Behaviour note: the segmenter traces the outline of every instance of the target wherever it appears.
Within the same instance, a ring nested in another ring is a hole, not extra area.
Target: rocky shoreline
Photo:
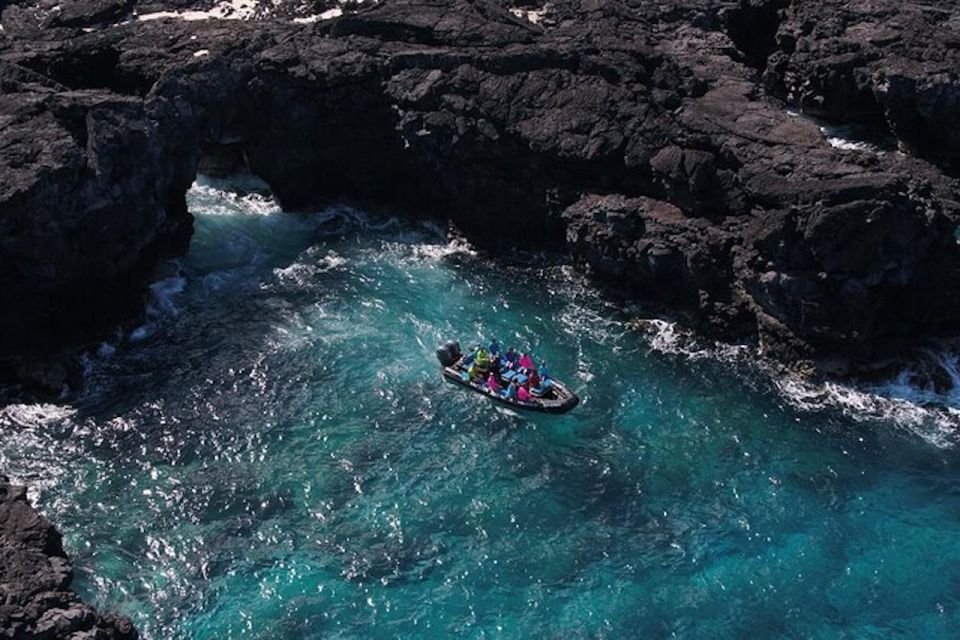
[[[10,484],[7,478],[0,474],[0,638],[133,640],[139,636],[129,619],[111,614],[101,614],[81,601],[69,587],[72,577],[72,566],[62,547],[61,537],[52,524],[36,512],[27,500],[25,488]]]
[[[13,371],[136,313],[144,280],[160,257],[184,251],[191,231],[183,196],[200,165],[224,171],[242,165],[265,179],[286,208],[303,209],[342,195],[444,216],[481,247],[497,240],[571,251],[601,277],[629,283],[637,298],[661,306],[709,336],[758,344],[763,353],[801,367],[843,369],[888,358],[930,336],[954,335],[960,321],[957,183],[952,164],[957,152],[958,26],[933,9],[884,1],[858,4],[743,0],[739,2],[552,2],[539,9],[487,1],[388,0],[377,4],[316,5],[272,9],[249,0],[246,20],[227,20],[223,3],[78,0],[48,10],[43,2],[20,0],[4,10],[1,37],[0,230],[3,298],[19,302],[0,313],[0,356]],[[863,152],[833,146],[815,124],[789,111],[791,106],[828,118],[887,127],[909,153]]]
[[[184,0],[12,0],[0,12],[0,297],[0,381],[25,380],[53,393],[71,376],[71,365],[48,365],[143,310],[143,286],[160,259],[186,251],[192,226],[183,196],[200,167],[222,173],[243,167],[264,178],[284,206],[297,211],[344,196],[443,217],[480,247],[503,243],[568,251],[596,275],[707,335],[757,345],[759,352],[807,372],[848,372],[881,363],[933,337],[957,335],[960,322],[960,261],[957,157],[960,152],[960,24],[956,13],[921,3],[764,0],[645,2],[638,0],[558,0],[541,5],[523,0],[387,0],[363,3]],[[68,593],[69,568],[56,534],[4,480],[0,485],[5,578],[8,602],[0,616],[34,630],[46,609],[78,613],[51,614],[50,624],[104,625],[105,637],[132,637],[127,622],[99,617]],[[867,150],[833,141],[799,111],[835,122],[862,124],[896,140],[900,151]],[[33,570],[42,570],[44,591],[27,590]]]

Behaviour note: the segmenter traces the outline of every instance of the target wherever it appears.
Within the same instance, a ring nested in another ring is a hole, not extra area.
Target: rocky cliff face
[[[5,477],[0,476],[0,638],[19,639],[65,639],[132,640],[138,637],[129,619],[110,615],[102,615],[80,601],[69,588],[72,575],[70,563],[63,550],[59,533],[28,502],[23,488],[11,485]]]
[[[773,92],[808,112],[832,119],[870,122],[889,129],[909,152],[935,160],[956,175],[960,133],[960,16],[956,3],[892,3],[863,0],[852,2],[793,3],[783,12],[775,30],[776,47],[765,62],[764,79]]]
[[[0,310],[0,354],[10,363],[82,338],[132,312],[143,279],[159,256],[184,249],[190,230],[182,196],[200,164],[223,171],[242,164],[266,179],[284,205],[298,209],[341,195],[447,216],[481,246],[495,236],[572,251],[600,276],[628,283],[633,293],[717,337],[756,340],[768,353],[792,362],[864,362],[890,354],[927,336],[955,332],[960,318],[956,183],[950,175],[957,150],[957,22],[939,9],[880,0],[858,3],[771,0],[646,2],[563,0],[541,6],[489,0],[385,0],[377,4],[81,0],[57,4],[20,0],[0,15],[0,119],[0,297],[18,302]],[[904,152],[873,150],[831,140],[792,107],[823,117],[862,122],[899,137]]]

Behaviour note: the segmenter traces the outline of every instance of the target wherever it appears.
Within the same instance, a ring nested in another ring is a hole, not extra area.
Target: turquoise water
[[[596,294],[569,266],[541,256],[531,266],[491,261],[446,241],[436,227],[335,209],[305,216],[280,213],[266,196],[238,196],[218,182],[204,181],[189,193],[198,228],[189,254],[157,284],[146,324],[119,335],[88,358],[88,391],[56,405],[9,405],[0,412],[0,468],[31,485],[39,506],[63,531],[77,570],[75,588],[96,605],[130,615],[146,638],[562,637],[803,638],[955,637],[960,624],[960,461],[955,446],[956,409],[839,385],[814,387],[765,375],[742,350],[698,345],[664,322],[639,326]],[[478,341],[494,333],[505,343],[534,348],[582,397],[581,407],[562,417],[513,413],[441,381],[433,351],[444,338]]]

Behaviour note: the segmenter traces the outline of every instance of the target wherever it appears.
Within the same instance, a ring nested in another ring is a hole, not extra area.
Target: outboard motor
[[[437,349],[436,355],[442,366],[447,367],[451,366],[459,360],[461,356],[460,346],[458,342],[454,340],[451,340],[446,342]]]

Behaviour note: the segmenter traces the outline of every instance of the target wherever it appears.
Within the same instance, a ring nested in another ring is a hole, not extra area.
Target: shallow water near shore
[[[145,638],[508,637],[954,637],[960,621],[960,456],[956,449],[957,413],[949,398],[896,395],[894,384],[870,390],[769,378],[739,348],[696,345],[663,321],[639,327],[595,292],[573,268],[548,256],[525,266],[489,260],[447,240],[435,225],[368,216],[342,206],[311,214],[283,214],[266,194],[237,194],[229,184],[203,179],[188,195],[198,222],[190,251],[155,287],[147,321],[90,354],[84,395],[56,405],[9,405],[0,411],[0,469],[29,485],[40,508],[62,530],[76,569],[75,587],[90,603],[131,616]],[[560,417],[515,413],[442,381],[433,351],[444,338],[475,342],[494,334],[505,344],[534,349],[583,399],[576,411]]]

